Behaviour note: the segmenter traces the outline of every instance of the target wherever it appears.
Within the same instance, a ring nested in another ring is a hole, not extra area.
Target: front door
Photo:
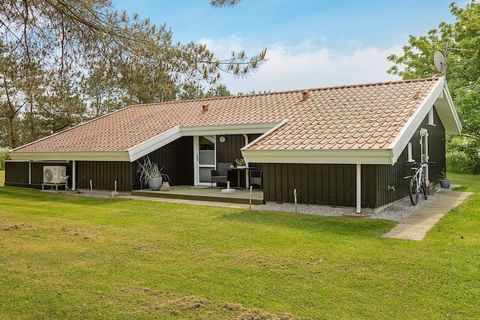
[[[210,136],[194,136],[194,167],[195,185],[209,185],[211,181],[211,170],[216,169],[216,137],[212,135]]]

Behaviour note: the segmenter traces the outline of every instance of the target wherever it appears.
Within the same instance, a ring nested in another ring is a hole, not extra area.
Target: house
[[[235,159],[243,156],[249,165],[263,169],[264,201],[293,202],[293,189],[297,190],[298,202],[303,203],[355,207],[358,213],[363,208],[379,209],[408,194],[408,181],[403,178],[410,173],[412,161],[428,161],[428,179],[436,183],[445,170],[445,135],[460,134],[461,125],[443,76],[429,78],[333,87],[193,100],[133,105],[15,149],[11,154],[12,161],[7,163],[5,184],[10,186],[37,187],[42,183],[42,169],[45,164],[62,163],[68,166],[70,188],[88,188],[91,182],[93,189],[113,190],[115,180],[119,190],[128,191],[141,188],[136,163],[147,156],[166,169],[172,185],[199,185],[210,182],[209,172],[220,163],[232,163]]]

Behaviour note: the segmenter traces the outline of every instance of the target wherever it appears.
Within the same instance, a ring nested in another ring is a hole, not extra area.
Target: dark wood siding
[[[242,135],[216,135],[216,163],[233,163],[237,159],[242,158],[241,150],[239,150],[245,146],[245,137]],[[220,142],[219,140],[221,136],[225,137],[225,142]]]
[[[150,153],[137,161],[143,162],[145,157],[149,157],[151,161],[158,164],[160,167],[164,167],[164,172],[169,176],[171,185],[193,185],[194,181],[193,148],[193,137],[182,137]],[[133,189],[141,189],[146,186],[140,186],[139,174],[137,172],[138,166],[138,162],[136,161],[132,163],[132,169],[131,174],[133,177]]]
[[[66,166],[66,173],[69,177],[68,182],[69,187],[71,187],[71,164],[64,162],[35,162],[37,161],[31,163],[32,185],[29,184],[29,162],[19,162],[13,161],[6,163],[5,181],[5,185],[10,186],[15,186],[36,188],[40,188],[43,181],[43,166],[53,166],[57,165],[62,166]]]
[[[355,165],[327,164],[262,164],[264,175],[264,197],[265,201],[283,202],[294,202],[294,189],[297,189],[297,200],[299,203],[346,206],[355,206],[355,185],[356,181],[355,172]]]
[[[13,162],[7,161],[5,164],[5,185],[10,186],[23,186],[28,185],[29,179],[29,166],[28,162]]]
[[[130,162],[110,161],[76,161],[76,170],[77,188],[84,189],[90,189],[90,181],[91,179],[93,189],[98,190],[114,190],[115,186],[115,181],[117,181],[117,191],[132,191],[132,182],[131,169],[132,165]]]
[[[245,139],[244,135],[241,134],[237,135],[216,135],[216,159],[217,163],[233,163],[237,159],[242,158],[241,150],[245,145]],[[251,142],[260,136],[262,134],[247,134],[248,142]],[[225,142],[220,142],[219,140],[221,136],[225,137]]]

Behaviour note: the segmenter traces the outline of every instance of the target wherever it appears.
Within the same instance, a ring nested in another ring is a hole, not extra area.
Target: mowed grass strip
[[[452,175],[454,181],[475,194],[462,205],[443,218],[423,242],[417,242],[380,238],[395,224],[387,221],[356,218],[327,218],[278,213],[252,212],[240,210],[145,201],[75,197],[10,187],[0,187],[0,319],[53,318],[234,319],[248,319],[387,318],[410,319],[428,318],[471,319],[480,317],[478,305],[480,298],[480,177]]]

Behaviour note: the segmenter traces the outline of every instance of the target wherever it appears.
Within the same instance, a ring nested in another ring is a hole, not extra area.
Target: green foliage
[[[178,95],[179,99],[185,100],[192,99],[220,97],[230,96],[231,94],[225,85],[219,85],[211,88],[207,90],[201,85],[197,83],[185,83],[182,87]]]
[[[6,148],[1,148],[0,146],[0,170],[4,170],[5,168],[5,160],[9,159],[8,152],[10,151]]]
[[[265,59],[266,50],[249,57],[244,51],[232,52],[231,57],[219,58],[203,44],[174,42],[171,31],[165,25],[159,26],[153,24],[148,18],[143,19],[138,15],[114,10],[109,0],[5,0],[0,7],[0,103],[0,144],[15,147],[77,124],[86,119],[96,117],[130,104],[172,100],[183,98],[184,85],[198,82],[202,89],[202,95],[214,94],[222,74],[226,73],[241,77],[258,68]],[[203,87],[213,87],[212,93],[205,93]]]
[[[375,219],[344,217],[322,217],[169,203],[165,202],[77,197],[9,187],[0,188],[0,266],[0,319],[292,319],[437,319],[479,319],[480,221],[480,177],[449,174],[449,179],[474,194],[460,206],[440,220],[423,241],[410,241],[381,238],[383,234],[395,226],[393,222]],[[288,313],[291,317],[277,315]]]
[[[450,90],[456,104],[463,127],[463,139],[452,139],[449,146],[450,151],[450,160],[456,164],[452,167],[470,173],[480,173],[480,65],[480,5],[473,0],[463,8],[451,4],[451,12],[457,20],[452,24],[440,23],[439,28],[429,31],[426,36],[410,36],[408,43],[403,49],[403,55],[391,55],[387,58],[394,63],[388,73],[397,74],[406,79],[429,76],[437,73],[433,63],[433,55],[436,50],[446,53],[447,69],[446,76]]]
[[[480,173],[480,140],[477,140],[464,137],[452,137],[447,145],[447,169],[452,172],[463,173],[471,173],[476,174]]]

